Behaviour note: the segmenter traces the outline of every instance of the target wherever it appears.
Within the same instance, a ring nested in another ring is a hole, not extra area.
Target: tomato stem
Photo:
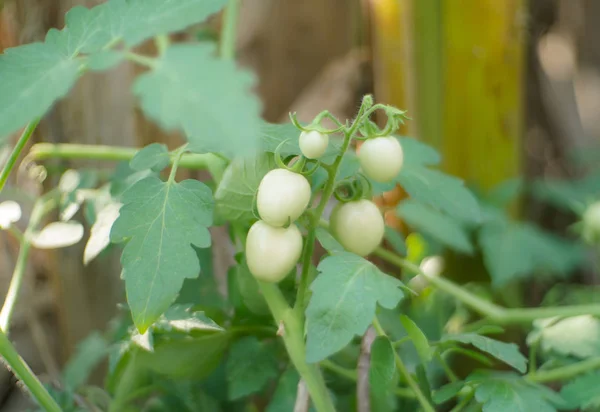
[[[235,59],[236,47],[237,25],[239,13],[240,0],[229,0],[228,4],[224,12],[224,20],[221,33],[220,46],[220,54],[223,59]]]
[[[11,172],[22,151],[28,142],[30,138],[35,130],[39,122],[39,118],[30,123],[24,130],[11,153],[9,158],[6,164],[0,173],[0,191],[1,193]]]

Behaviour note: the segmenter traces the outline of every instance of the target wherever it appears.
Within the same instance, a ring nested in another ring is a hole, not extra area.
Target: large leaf
[[[169,153],[166,145],[158,143],[152,143],[139,150],[131,160],[130,165],[131,169],[138,171],[142,171],[148,169],[150,169],[157,172],[162,170],[169,165],[170,161]]]
[[[600,393],[598,390],[598,384],[600,381],[600,371],[597,371],[580,376],[567,384],[562,388],[560,393],[569,408],[580,408],[583,410],[596,410],[600,409]]]
[[[475,397],[478,402],[483,404],[483,412],[529,412],[533,411],[540,412],[553,412],[557,410],[557,406],[563,405],[564,403],[561,397],[544,386],[531,383],[513,373],[498,373],[476,372],[468,377],[467,381],[478,383],[475,394]]]
[[[248,336],[238,341],[232,346],[226,366],[227,372],[227,378],[229,383],[228,390],[228,396],[230,400],[235,400],[246,396],[261,390],[267,382],[277,376],[277,363],[271,348],[260,342],[256,337]]]
[[[469,238],[465,231],[464,227],[455,220],[426,205],[414,200],[410,199],[401,203],[397,209],[398,215],[406,221],[410,226],[419,231],[431,236],[436,240],[449,247],[460,252],[469,254],[473,253],[473,248]]]
[[[400,137],[398,139],[402,147],[404,155],[404,165],[408,167],[414,165],[420,166],[429,165],[438,165],[441,160],[439,153],[432,147],[414,138],[406,137]]]
[[[374,341],[371,347],[371,356],[368,376],[369,380],[370,406],[372,411],[382,412],[395,410],[395,398],[393,395],[393,388],[395,387],[397,378],[394,354],[394,350],[388,338],[383,336],[379,336]]]
[[[255,78],[248,72],[239,70],[233,61],[220,59],[215,56],[215,49],[213,45],[205,44],[186,44],[169,47],[149,72],[137,77],[133,88],[135,93],[141,100],[141,106],[145,113],[167,129],[181,128],[187,133],[190,144],[190,150],[197,152],[217,152],[229,155],[246,155],[255,152],[260,146],[260,104],[257,98],[250,93]]]
[[[363,335],[374,317],[377,303],[386,308],[393,309],[403,297],[402,282],[380,271],[376,266],[364,259],[351,253],[344,252],[325,258],[318,266],[319,275],[311,285],[312,295],[306,311],[307,325],[307,352],[306,357],[308,362],[318,362],[345,347],[355,335]]]
[[[442,342],[458,342],[463,344],[472,345],[480,350],[493,356],[497,359],[513,367],[523,373],[527,370],[527,359],[521,354],[517,345],[513,343],[507,343],[495,340],[485,336],[474,334],[476,333],[465,333],[463,334],[446,335],[442,338]]]
[[[536,341],[540,343],[543,351],[558,354],[565,356],[573,356],[579,358],[586,358],[594,356],[600,356],[600,320],[590,315],[583,315],[562,319],[555,318],[538,320],[534,322],[534,329],[528,337],[528,343],[531,344]]]
[[[122,41],[129,47],[134,46],[149,38],[162,34],[181,30],[193,24],[201,22],[220,9],[226,4],[226,0],[112,0],[90,9],[79,6],[72,9],[66,14],[66,27],[61,31],[54,30],[49,33],[49,37],[55,42],[63,45],[65,52],[74,55],[80,52],[87,53],[99,52],[109,46],[114,45]]]
[[[254,157],[248,158],[237,158],[233,160],[226,170],[215,193],[216,208],[219,216],[227,220],[237,222],[248,222],[255,219],[253,211],[253,204],[260,182],[267,172],[275,168],[275,163],[272,155],[264,153]]]
[[[553,274],[566,274],[582,262],[583,254],[582,248],[578,245],[552,235],[545,233],[529,224],[510,222],[506,220],[498,223],[487,224],[479,231],[479,242],[483,250],[484,260],[492,278],[493,285],[498,287],[517,279],[521,279],[532,274],[536,271],[541,270]]]
[[[8,135],[18,130],[34,119],[43,116],[51,106],[53,102],[62,97],[68,92],[78,78],[80,62],[71,59],[56,46],[48,43],[35,43],[5,50],[4,54],[0,54],[0,117],[0,145]]]
[[[139,181],[124,193],[119,217],[113,225],[111,232],[111,241],[118,242],[127,241],[121,259],[123,267],[122,277],[125,281],[128,301],[136,327],[142,334],[164,312],[175,299],[185,279],[197,277],[201,268],[194,247],[204,248],[210,246],[211,241],[208,229],[212,222],[213,204],[211,191],[206,185],[194,180],[186,180],[180,183],[172,182],[163,182],[154,176]]]
[[[404,315],[400,315],[400,320],[406,332],[410,338],[413,343],[417,352],[422,363],[425,364],[430,361],[433,355],[433,351],[429,344],[428,340],[423,331],[419,328],[415,322],[411,320],[408,316]]]

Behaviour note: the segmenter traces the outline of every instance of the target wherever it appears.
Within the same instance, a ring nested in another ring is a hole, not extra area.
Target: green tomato
[[[392,181],[397,176],[401,169],[403,164],[403,151],[399,141],[394,137],[388,136],[386,137],[379,137],[368,139],[363,143],[358,152],[358,158],[362,169],[366,176],[377,182],[383,183]]]
[[[323,134],[317,131],[310,131],[308,132],[301,132],[299,139],[299,146],[302,153],[306,158],[311,159],[317,159],[323,156],[327,149],[329,141],[329,138],[327,134]]]
[[[274,169],[266,174],[259,185],[257,196],[257,209],[261,219],[272,226],[281,227],[293,222],[299,218],[306,209],[309,203],[311,195],[311,190],[309,182],[303,175],[284,169]]]
[[[384,235],[384,220],[382,214],[374,203],[368,200],[363,199],[361,200],[338,204],[332,212],[330,220],[331,233],[346,250],[361,256],[367,255],[374,251],[381,242]]]
[[[246,259],[248,267],[253,276],[257,279],[269,282],[278,282],[284,279],[294,267],[301,256],[302,248],[302,236],[296,225],[292,224],[288,228],[274,227],[269,225],[263,221],[257,221],[249,230],[246,241]]]

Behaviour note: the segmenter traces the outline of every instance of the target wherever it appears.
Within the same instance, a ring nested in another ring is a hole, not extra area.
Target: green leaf
[[[307,351],[306,358],[308,362],[319,362],[346,346],[354,336],[364,334],[374,317],[377,303],[388,309],[395,308],[404,295],[401,289],[402,282],[380,271],[376,266],[364,259],[351,253],[345,252],[326,257],[318,266],[319,275],[311,285],[312,295],[306,312],[307,326]]]
[[[153,143],[138,151],[132,159],[131,158],[130,165],[131,169],[138,171],[142,171],[148,169],[150,169],[157,172],[162,170],[169,165],[170,161],[169,152],[165,144]]]
[[[107,342],[98,332],[94,332],[87,337],[80,343],[78,344],[76,352],[66,365],[63,374],[63,381],[66,387],[72,390],[76,389],[85,383],[93,370],[104,357],[108,355],[108,346]]]
[[[250,272],[244,258],[236,267],[236,279],[238,283],[238,288],[244,304],[252,312],[259,315],[265,315],[270,314],[270,312],[264,297],[260,292],[258,284],[255,278]]]
[[[196,381],[181,381],[183,380],[174,381],[164,379],[159,384],[164,395],[160,397],[161,405],[155,409],[149,408],[147,403],[143,412],[150,412],[154,411],[159,412],[173,411],[182,412],[200,412],[204,411],[217,412],[221,411],[219,403],[216,399],[210,396],[204,391],[200,382]]]
[[[284,157],[292,155],[300,155],[301,151],[299,147],[299,137],[301,132],[292,123],[278,124],[263,122],[260,128],[260,138],[262,151],[273,153],[279,148],[280,154]]]
[[[413,199],[444,212],[453,217],[466,222],[479,222],[481,219],[481,212],[477,201],[473,194],[464,186],[463,181],[457,178],[443,173],[437,170],[431,169],[419,165],[405,164],[398,177],[397,181],[410,196]]]
[[[533,195],[540,200],[547,202],[563,210],[581,213],[585,210],[586,205],[597,199],[600,188],[600,174],[595,172],[579,180],[549,180],[534,182],[532,190]]]
[[[430,165],[438,165],[441,160],[439,153],[433,148],[414,138],[408,137],[399,137],[398,139],[402,147],[404,155],[404,165],[417,165],[421,166]]]
[[[152,331],[175,331],[184,332],[189,334],[193,331],[223,331],[223,328],[222,328],[204,314],[204,312],[196,311],[191,311],[191,305],[181,305],[177,304],[170,307],[156,324]]]
[[[565,401],[568,408],[571,409],[580,408],[583,410],[596,410],[600,409],[600,393],[598,390],[598,382],[600,382],[600,371],[596,371],[576,378],[564,386],[561,390],[560,394]]]
[[[330,254],[341,253],[345,252],[345,248],[329,233],[329,231],[321,227],[316,229],[316,237],[319,242],[324,249]]]
[[[87,63],[87,67],[92,71],[98,71],[96,72],[105,71],[111,69],[117,66],[125,59],[125,55],[123,52],[111,50],[105,50],[97,53],[95,53],[88,58]]]
[[[253,212],[253,205],[256,193],[260,182],[267,172],[277,167],[271,154],[264,153],[254,157],[248,158],[237,158],[233,160],[226,170],[220,183],[215,193],[216,208],[218,215],[222,218],[230,221],[246,223],[256,219]]]
[[[272,349],[260,342],[256,337],[248,336],[236,342],[232,347],[226,364],[227,374],[227,379],[229,383],[228,392],[228,396],[230,400],[235,400],[259,391],[266,385],[268,381],[276,377],[278,372],[276,360],[273,356]]]
[[[472,333],[447,335],[442,338],[441,342],[458,342],[464,344],[471,345],[482,351],[487,353],[493,356],[497,359],[515,368],[520,372],[524,373],[527,368],[527,360],[519,351],[519,347],[513,343],[507,343],[495,340],[488,337],[479,335]]]
[[[542,351],[568,356],[573,356],[579,358],[586,358],[594,356],[600,356],[600,320],[590,315],[583,315],[562,319],[553,318],[534,321],[534,330],[528,335],[528,343],[531,344],[535,341],[540,340]]]
[[[111,232],[111,241],[118,242],[127,241],[120,260],[123,267],[122,277],[125,281],[128,301],[136,327],[142,334],[167,309],[177,296],[185,279],[197,277],[201,269],[194,247],[201,248],[209,247],[211,243],[208,227],[212,224],[213,202],[210,189],[200,181],[186,180],[180,183],[172,182],[164,182],[154,177],[149,177],[134,184],[123,196],[124,205],[120,210],[120,216],[113,225]]]
[[[484,261],[490,273],[493,285],[497,287],[504,285],[511,281],[524,278],[539,270],[558,275],[568,273],[581,263],[583,258],[583,250],[579,245],[546,233],[528,224],[505,221],[484,225],[479,234],[479,240],[484,256]]]
[[[404,219],[411,227],[432,237],[443,244],[457,251],[469,254],[472,254],[474,250],[469,238],[464,229],[461,225],[451,218],[433,209],[414,200],[410,199],[401,203],[397,208],[398,215]]]
[[[229,156],[253,154],[259,148],[260,104],[257,98],[251,94],[250,90],[254,84],[254,76],[249,73],[238,69],[234,61],[221,59],[215,56],[215,46],[207,44],[184,44],[169,47],[150,71],[137,77],[133,87],[134,93],[140,98],[143,111],[167,130],[182,128],[186,133],[190,143],[189,150],[197,152],[218,152]],[[198,68],[202,69],[201,76]]]
[[[379,336],[374,341],[371,347],[371,356],[368,376],[369,382],[370,408],[374,411],[383,412],[395,410],[395,399],[393,395],[393,390],[396,384],[397,379],[394,352],[391,343],[387,337],[383,336]]]
[[[270,412],[293,411],[297,396],[299,376],[294,367],[288,367],[284,373],[280,377],[276,389],[266,410],[266,412]]]
[[[456,396],[461,390],[464,387],[465,383],[464,381],[455,381],[457,382],[452,382],[445,385],[433,392],[433,396],[432,397],[434,402],[439,405],[444,403]]]
[[[530,383],[513,373],[501,373],[477,372],[468,376],[467,381],[479,383],[476,389],[475,397],[478,402],[483,404],[483,412],[504,412],[508,411],[515,412],[553,412],[557,410],[557,406],[561,406],[564,402],[560,396],[544,386]]]
[[[428,362],[432,359],[433,352],[430,346],[427,338],[421,330],[410,318],[405,315],[400,315],[400,320],[403,326],[414,345],[420,358],[422,363],[426,364]]]
[[[7,49],[0,56],[0,109],[0,144],[2,144],[7,136],[23,127],[29,122],[44,115],[55,101],[65,95],[75,83],[79,76],[80,62],[71,59],[53,44],[41,43],[34,43],[23,46]]]
[[[54,30],[48,34],[53,41],[63,45],[65,53],[74,55],[80,52],[87,53],[94,53],[122,41],[129,47],[135,46],[145,40],[157,35],[182,30],[193,24],[202,22],[225,5],[226,0],[112,0],[90,9],[79,6],[72,9],[66,15],[66,26],[62,31]]]
[[[385,238],[390,244],[395,251],[399,254],[403,256],[407,256],[407,249],[405,240],[401,234],[396,230],[386,226],[385,229]]]
[[[149,352],[139,349],[136,354],[136,361],[158,374],[175,379],[191,378],[202,379],[208,376],[219,364],[227,348],[231,335],[225,332],[205,331],[200,331],[191,336],[183,336],[172,334],[156,334],[154,344],[154,352]]]

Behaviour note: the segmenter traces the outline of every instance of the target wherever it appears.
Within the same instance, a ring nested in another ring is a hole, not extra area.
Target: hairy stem
[[[39,122],[39,118],[30,123],[24,130],[11,153],[9,158],[6,164],[0,173],[0,191],[1,193],[14,166],[26,144],[27,144],[29,140],[36,128]]]
[[[293,310],[287,303],[277,285],[268,282],[258,281],[262,293],[276,322],[281,328],[281,334],[286,348],[291,360],[302,379],[305,382],[314,405],[318,412],[335,412],[335,408],[326,386],[320,370],[317,364],[308,364],[305,359],[306,356],[302,323],[300,323],[297,315],[297,311]]]
[[[411,390],[413,391],[418,401],[425,412],[435,412],[434,408],[429,402],[421,390],[419,386],[410,373],[407,369],[402,360],[398,354],[396,350],[394,350],[394,355],[396,366],[401,375],[403,376]],[[377,318],[374,318],[372,325],[380,336],[387,336],[386,332],[382,327]]]
[[[456,284],[440,276],[432,276],[422,271],[418,266],[383,248],[377,248],[374,254],[400,268],[425,277],[432,285],[445,292],[453,296],[458,300],[475,311],[487,318],[490,322],[498,324],[510,324],[529,323],[537,319],[549,318],[557,316],[562,317],[569,317],[582,315],[586,314],[596,316],[600,316],[600,304],[595,304],[534,308],[504,308],[481,298],[475,295]]]
[[[29,160],[36,161],[41,161],[49,159],[82,159],[112,161],[130,161],[140,149],[138,148],[125,148],[109,146],[97,145],[65,144],[57,144],[41,143],[33,146],[28,157]],[[219,164],[224,162],[220,156],[213,154],[191,154],[187,153],[182,155],[179,166],[188,169],[209,169],[212,165]],[[171,156],[171,164],[175,161]]]
[[[4,332],[0,332],[0,354],[9,367],[31,393],[33,397],[42,408],[48,412],[63,412],[60,407],[18,353]]]
[[[224,21],[222,27],[220,43],[220,54],[223,59],[231,59],[235,58],[236,46],[237,29],[238,15],[239,17],[240,0],[229,0],[228,4],[224,12]]]

